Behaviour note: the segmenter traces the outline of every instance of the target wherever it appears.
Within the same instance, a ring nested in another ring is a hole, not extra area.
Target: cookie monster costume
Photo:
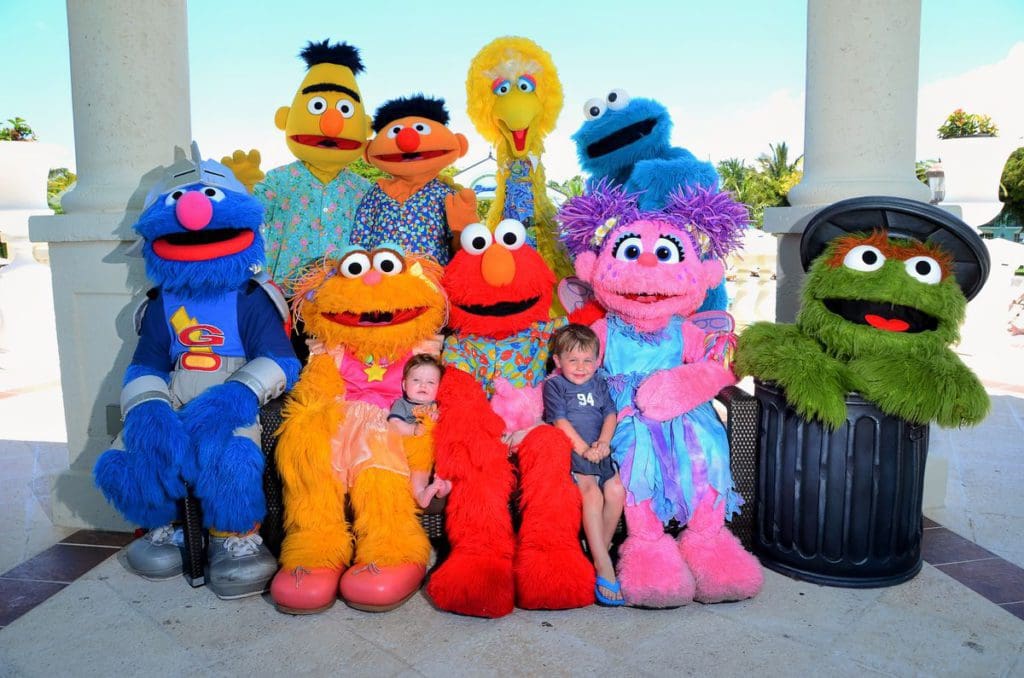
[[[176,164],[149,194],[135,228],[142,237],[142,252],[149,278],[157,284],[138,314],[139,342],[125,377],[120,401],[125,426],[112,448],[100,455],[93,474],[102,493],[127,519],[151,530],[127,548],[128,565],[146,579],[166,579],[181,573],[180,535],[171,524],[178,518],[178,502],[190,487],[200,501],[210,537],[208,584],[220,598],[234,598],[261,593],[276,570],[276,562],[256,531],[267,510],[262,489],[264,458],[259,446],[258,408],[296,382],[299,369],[282,321],[287,309],[279,292],[258,273],[263,265],[262,207],[223,164],[201,159],[194,143],[191,160]]]
[[[624,187],[628,193],[637,194],[638,207],[642,210],[658,210],[666,207],[671,193],[685,187],[717,188],[720,180],[711,162],[700,161],[688,150],[670,145],[672,122],[666,107],[657,101],[645,98],[631,99],[623,89],[614,89],[603,98],[592,98],[584,104],[585,122],[573,136],[580,165],[590,176],[588,188],[592,188],[602,181]],[[728,304],[724,281],[708,292],[700,310],[725,310]]]

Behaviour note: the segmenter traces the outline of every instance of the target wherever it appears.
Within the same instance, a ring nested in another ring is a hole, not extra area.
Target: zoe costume
[[[183,565],[170,523],[178,517],[177,503],[191,486],[202,505],[205,525],[211,533],[208,584],[223,599],[260,593],[273,574],[274,560],[255,531],[266,512],[262,486],[264,458],[259,446],[258,408],[296,382],[299,366],[284,331],[282,311],[286,311],[282,295],[260,275],[253,275],[263,264],[262,209],[225,166],[210,160],[201,161],[193,143],[193,160],[170,170],[166,179],[151,191],[135,228],[143,238],[142,251],[149,277],[158,284],[139,313],[140,340],[124,380],[121,401],[124,429],[112,448],[101,455],[94,469],[96,482],[107,498],[126,518],[152,531],[128,547],[128,564],[142,576],[155,580],[180,574]]]
[[[342,251],[342,258],[323,261],[300,279],[293,302],[296,317],[304,319],[310,335],[322,343],[322,351],[314,351],[286,405],[277,449],[279,470],[283,481],[286,534],[281,551],[281,567],[270,588],[279,611],[295,614],[315,613],[332,606],[339,595],[351,606],[368,611],[385,611],[399,606],[419,589],[430,554],[430,544],[418,519],[410,481],[412,471],[429,473],[433,464],[431,433],[404,437],[387,426],[388,411],[401,392],[403,366],[443,326],[447,303],[440,284],[441,269],[431,258],[405,254],[394,245],[368,251],[353,245]],[[345,512],[350,505],[352,522]]]

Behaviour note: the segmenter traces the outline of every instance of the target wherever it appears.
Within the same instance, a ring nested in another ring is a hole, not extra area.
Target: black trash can
[[[800,417],[787,402],[781,390],[773,384],[757,382],[754,394],[760,405],[760,450],[755,498],[755,530],[753,550],[764,566],[786,575],[822,585],[861,588],[890,586],[909,580],[921,570],[922,507],[924,474],[930,427],[910,423],[887,414],[854,393],[847,396],[847,421],[838,429],[830,432],[818,422],[809,422]]]

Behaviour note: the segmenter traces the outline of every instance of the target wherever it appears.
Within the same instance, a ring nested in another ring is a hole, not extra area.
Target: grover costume
[[[112,447],[100,456],[93,473],[106,498],[128,519],[151,531],[128,547],[128,564],[145,579],[165,579],[182,572],[182,563],[172,522],[178,517],[178,502],[190,486],[202,503],[205,527],[211,530],[208,583],[220,598],[233,598],[260,593],[275,571],[275,562],[256,531],[266,511],[262,485],[264,459],[259,444],[258,408],[296,382],[299,366],[284,330],[283,317],[287,309],[279,292],[261,275],[252,275],[263,265],[263,243],[259,233],[263,210],[224,165],[200,158],[194,143],[192,160],[171,168],[163,181],[151,191],[135,228],[141,235],[148,276],[157,284],[137,313],[140,341],[125,376],[121,399],[124,429]]]

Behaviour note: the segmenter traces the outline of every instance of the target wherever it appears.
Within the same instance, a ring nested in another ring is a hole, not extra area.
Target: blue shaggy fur
[[[125,385],[143,376],[157,376],[170,386],[171,396],[179,408],[162,399],[148,400],[128,410],[120,441],[101,455],[94,469],[94,480],[107,499],[130,521],[151,529],[177,519],[177,503],[191,486],[202,504],[206,526],[229,532],[247,532],[265,516],[265,502],[262,489],[263,456],[256,443],[235,431],[256,425],[259,405],[256,393],[238,381],[226,381],[228,372],[205,373],[187,359],[212,355],[217,360],[270,358],[284,371],[288,388],[296,381],[300,367],[270,296],[251,277],[264,264],[263,241],[259,233],[264,210],[244,189],[225,167],[212,161],[203,161],[192,166],[194,182],[181,185],[169,180],[165,190],[154,196],[134,227],[143,239],[142,251],[148,275],[156,285],[142,319],[139,343],[125,377]],[[180,382],[207,385],[197,396],[174,386]]]
[[[659,102],[644,98],[635,98],[616,110],[611,104],[595,118],[587,120],[573,136],[580,165],[589,174],[588,189],[603,180],[610,180],[615,185],[623,185],[628,193],[639,193],[638,206],[643,211],[657,211],[666,207],[670,194],[686,186],[718,187],[719,178],[713,164],[699,160],[687,149],[671,146],[672,123],[667,109]],[[728,302],[724,282],[708,293],[700,310],[725,310]]]

